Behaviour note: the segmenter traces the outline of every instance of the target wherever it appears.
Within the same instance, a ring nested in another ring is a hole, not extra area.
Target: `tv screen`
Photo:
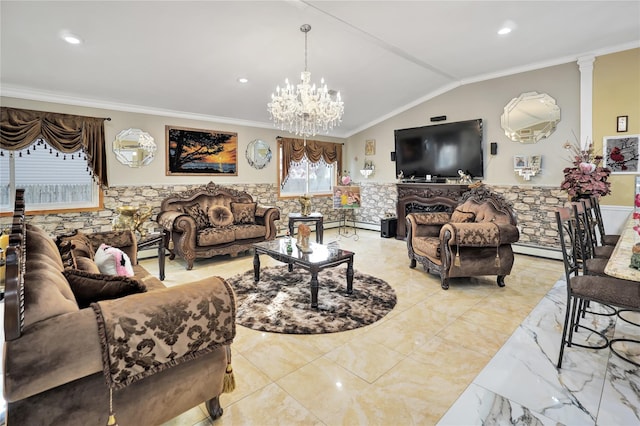
[[[396,175],[402,174],[405,178],[423,179],[428,175],[443,178],[459,178],[458,169],[476,178],[483,178],[483,161],[482,142],[483,138],[482,119],[475,119],[466,121],[404,129],[395,130]]]

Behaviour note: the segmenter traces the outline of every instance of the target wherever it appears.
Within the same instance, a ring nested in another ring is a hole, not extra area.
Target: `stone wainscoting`
[[[77,229],[93,232],[110,230],[117,206],[128,205],[145,205],[153,207],[154,216],[144,225],[148,232],[158,228],[154,220],[162,200],[171,194],[194,188],[201,185],[151,185],[153,186],[115,187],[107,189],[104,194],[104,209],[97,212],[81,212],[28,216],[28,222],[39,225],[52,235],[67,233]],[[492,186],[494,190],[500,193],[514,205],[521,233],[520,243],[539,247],[556,248],[558,244],[554,209],[567,201],[566,193],[555,187]],[[316,197],[312,199],[312,210],[323,213],[326,226],[339,221],[344,217],[348,221],[369,229],[380,229],[380,220],[388,213],[395,214],[396,208],[397,191],[395,183],[376,183],[360,182],[362,203],[361,209],[344,212],[333,208],[332,198],[328,197]],[[236,184],[223,186],[250,193],[259,204],[278,207],[281,212],[280,228],[283,233],[287,225],[287,215],[292,212],[300,212],[300,206],[296,198],[277,200],[277,189],[275,184]],[[10,217],[2,217],[0,223],[4,226],[10,222]]]

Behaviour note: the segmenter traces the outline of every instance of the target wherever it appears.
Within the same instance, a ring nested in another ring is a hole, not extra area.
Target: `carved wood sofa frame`
[[[187,214],[182,212],[182,207],[191,204],[201,196],[214,198],[218,197],[227,198],[239,203],[253,203],[254,199],[249,193],[222,186],[210,182],[205,186],[196,188],[175,194],[164,199],[161,204],[160,212],[157,218],[158,223],[167,231],[165,235],[165,245],[170,253],[169,259],[173,260],[177,254],[187,262],[186,270],[192,270],[195,258],[209,258],[217,255],[228,254],[234,257],[240,253],[252,249],[254,243],[271,240],[277,236],[277,226],[274,222],[280,219],[280,211],[274,207],[257,206],[255,219],[256,224],[266,226],[266,233],[264,237],[242,239],[210,246],[197,246],[196,241],[196,224],[193,218]]]

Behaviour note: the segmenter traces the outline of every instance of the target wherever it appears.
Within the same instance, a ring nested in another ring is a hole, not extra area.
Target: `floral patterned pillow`
[[[196,229],[199,231],[207,228],[211,226],[209,220],[207,213],[201,207],[199,203],[192,204],[194,205],[184,207],[185,213],[186,213],[193,218],[196,224]]]
[[[235,203],[231,202],[231,209],[233,216],[235,224],[255,224],[255,215],[257,203]]]

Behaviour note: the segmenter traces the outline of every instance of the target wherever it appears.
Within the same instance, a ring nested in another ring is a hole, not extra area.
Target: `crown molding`
[[[0,96],[38,101],[93,108],[144,114],[219,123],[261,128],[275,129],[271,123],[267,123],[233,118],[186,112],[129,104],[119,103],[87,98],[75,97],[55,92],[36,90],[29,88],[4,84],[0,88]]]

